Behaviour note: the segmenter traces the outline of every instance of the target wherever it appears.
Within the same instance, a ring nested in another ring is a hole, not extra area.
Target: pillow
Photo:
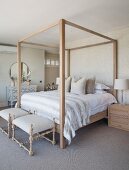
[[[86,88],[85,91],[86,89],[86,94],[94,94],[95,90],[95,78],[91,78],[93,79],[88,79],[86,83]]]
[[[85,78],[82,78],[78,80],[76,80],[73,78],[72,77],[71,88],[71,93],[78,94],[85,94],[86,80]]]
[[[105,85],[106,84],[99,83],[95,83],[95,89],[104,90],[109,90],[111,88]]]
[[[66,92],[70,92],[71,82],[71,77],[70,76],[67,78],[65,78],[65,90]],[[60,88],[60,83],[58,86],[58,91]]]
[[[71,79],[72,79],[69,75],[69,77],[65,79],[65,90],[66,92],[70,92],[71,84]]]
[[[95,94],[103,94],[107,93],[107,91],[98,89],[95,89]]]

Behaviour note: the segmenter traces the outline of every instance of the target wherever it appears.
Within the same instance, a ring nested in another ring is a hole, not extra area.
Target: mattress
[[[65,106],[65,119],[64,132],[64,136],[68,141],[69,145],[71,141],[75,136],[77,128],[78,129],[90,123],[90,116],[102,111],[106,110],[108,106],[112,104],[117,102],[115,98],[112,94],[107,93],[103,94],[96,94],[78,95],[70,93],[66,93]],[[45,91],[31,93],[27,93],[21,96],[21,108],[25,110],[30,111],[33,113],[35,112],[35,113],[44,117],[46,117],[52,120],[55,119],[56,123],[59,124],[59,108],[59,100],[60,96],[58,91],[56,89],[55,91],[51,91],[43,92]]]

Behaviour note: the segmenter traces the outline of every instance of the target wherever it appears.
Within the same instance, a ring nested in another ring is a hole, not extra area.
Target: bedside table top
[[[129,109],[129,104],[121,104],[117,103],[119,104],[113,104],[109,106],[109,109]]]

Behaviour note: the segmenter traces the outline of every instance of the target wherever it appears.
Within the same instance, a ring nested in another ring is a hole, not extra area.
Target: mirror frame
[[[21,65],[25,64],[27,67],[27,72],[28,74],[23,78],[22,70],[21,73],[22,75],[21,74],[22,79],[22,83],[23,82],[27,81],[29,77],[31,74],[31,72],[28,65],[24,62],[21,62]],[[11,64],[9,71],[9,75],[10,79],[14,81],[14,80],[18,80],[16,79],[18,78],[14,79],[11,77],[11,69],[13,65],[17,64],[17,62],[15,62]],[[22,65],[21,68],[22,69]],[[25,81],[24,79],[25,77]]]

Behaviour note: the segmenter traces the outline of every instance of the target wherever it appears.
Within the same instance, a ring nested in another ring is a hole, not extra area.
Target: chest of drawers
[[[108,111],[108,125],[112,127],[118,128],[120,129],[129,131],[129,105],[116,104],[112,104],[114,105],[109,106]]]
[[[12,107],[17,100],[17,87],[8,86],[7,89],[7,98],[8,102],[11,106]],[[22,86],[21,91],[21,95],[26,94],[24,93],[36,92],[37,90],[37,85],[29,85],[27,86]]]

